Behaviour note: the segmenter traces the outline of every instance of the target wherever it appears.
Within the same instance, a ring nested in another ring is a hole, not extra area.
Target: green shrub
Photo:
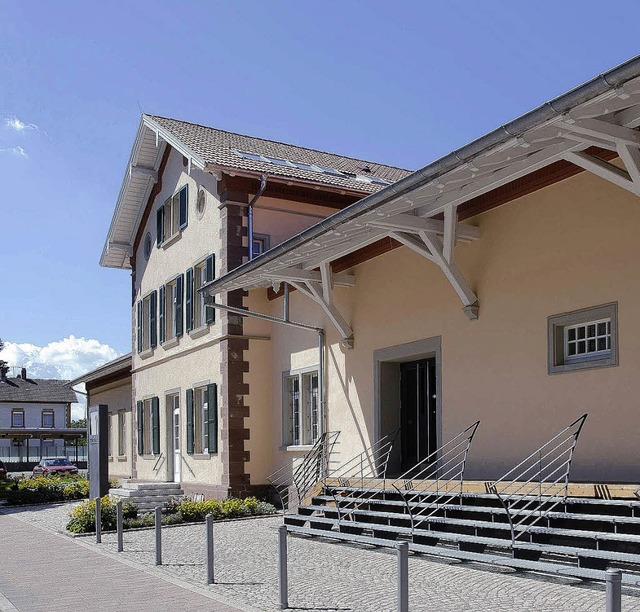
[[[86,479],[76,476],[41,476],[22,479],[13,483],[8,487],[0,491],[0,496],[7,500],[9,504],[31,504],[80,499],[88,496],[89,485]]]
[[[89,533],[95,531],[95,500],[88,500],[78,505],[69,513],[70,519],[65,528],[73,533]],[[114,530],[116,527],[116,501],[107,495],[101,498],[101,526],[103,530]],[[126,516],[127,521],[135,521],[138,515],[138,510],[136,506],[129,502],[123,502],[123,520]]]
[[[180,517],[184,522],[194,522],[203,521],[207,514],[212,514],[215,519],[262,515],[267,514],[272,514],[276,512],[275,507],[268,503],[259,501],[254,497],[250,497],[242,500],[230,498],[222,502],[215,500],[205,500],[201,501],[185,500],[173,500],[172,506]]]

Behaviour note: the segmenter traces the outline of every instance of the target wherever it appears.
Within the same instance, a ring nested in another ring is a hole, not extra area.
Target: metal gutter
[[[362,199],[313,226],[299,233],[254,259],[249,261],[223,276],[204,285],[200,290],[207,294],[271,261],[346,221],[353,219],[398,197],[409,193],[490,149],[522,135],[529,130],[564,114],[573,108],[622,85],[627,81],[640,75],[640,55],[639,55],[556,98],[503,125],[491,132],[438,159],[419,170],[376,193]]]

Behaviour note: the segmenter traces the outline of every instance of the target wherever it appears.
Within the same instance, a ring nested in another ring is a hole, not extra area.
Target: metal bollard
[[[288,608],[288,584],[287,551],[287,525],[282,525],[278,528],[279,548],[279,609],[283,610]]]
[[[156,556],[155,563],[157,565],[162,565],[162,537],[161,533],[162,511],[162,507],[158,505],[155,509],[155,552]]]
[[[116,523],[117,531],[117,552],[123,552],[123,522],[122,501],[123,500],[119,499],[116,504],[116,511],[117,525]]]
[[[96,539],[96,543],[101,543],[101,500],[98,496],[95,499],[95,519]]]
[[[408,556],[409,546],[407,542],[402,542],[397,545],[397,570],[398,592],[398,612],[408,612],[409,608],[408,601],[409,597],[408,590]]]
[[[212,584],[215,582],[214,577],[214,552],[213,529],[213,522],[214,518],[212,514],[208,514],[205,518],[206,526],[207,548],[207,584]]]
[[[620,570],[609,569],[606,573],[606,612],[621,612],[622,609],[621,604],[621,586],[622,574]]]

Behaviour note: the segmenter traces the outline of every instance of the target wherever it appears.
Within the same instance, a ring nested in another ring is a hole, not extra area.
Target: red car
[[[70,462],[66,457],[53,457],[51,458],[42,459],[33,469],[33,475],[41,475],[64,474],[77,474],[79,469]]]

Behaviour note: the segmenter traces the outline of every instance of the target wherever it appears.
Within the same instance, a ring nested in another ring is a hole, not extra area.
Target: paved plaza
[[[163,566],[155,567],[154,530],[124,532],[124,553],[117,553],[115,534],[103,534],[103,544],[95,544],[95,536],[73,538],[60,534],[73,504],[1,510],[0,522],[0,611],[74,610],[172,610],[181,609],[222,611],[268,611],[277,610],[277,528],[282,518],[273,517],[215,523],[216,584],[206,586],[204,525],[177,526],[163,529]],[[605,610],[605,593],[600,585],[484,568],[469,564],[412,556],[409,561],[411,611],[449,612],[490,611],[580,612]],[[391,551],[289,537],[289,605],[296,610],[394,612],[396,603],[396,558]],[[640,595],[628,590],[623,597],[623,611],[640,611]]]

